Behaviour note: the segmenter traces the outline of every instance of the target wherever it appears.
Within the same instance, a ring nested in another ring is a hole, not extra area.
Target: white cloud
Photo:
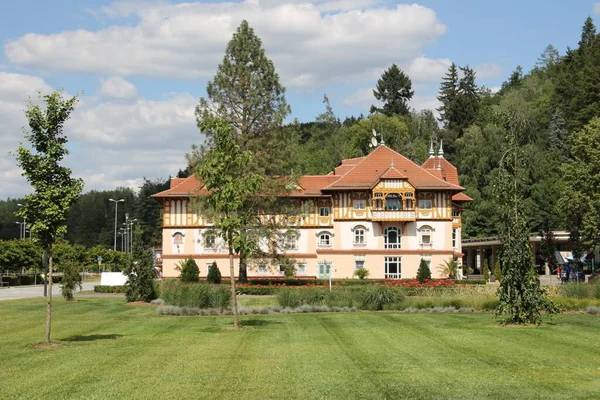
[[[105,14],[114,17],[134,15],[139,19],[135,26],[115,24],[97,31],[79,30],[46,35],[31,33],[6,43],[4,49],[8,60],[15,65],[46,70],[95,73],[106,75],[160,77],[183,79],[213,76],[228,41],[242,19],[246,19],[262,39],[268,55],[273,59],[285,85],[302,87],[344,82],[374,68],[384,69],[392,62],[406,63],[422,54],[423,48],[446,32],[446,26],[441,23],[433,10],[419,5],[379,6],[377,1],[320,1],[313,3],[289,1],[247,1],[243,2],[162,4],[134,1],[116,3],[103,10]]]
[[[412,81],[427,81],[440,82],[442,78],[452,63],[449,58],[437,59],[431,59],[424,56],[420,56],[412,60],[408,66],[406,72]]]
[[[600,15],[600,3],[595,3],[593,9],[594,14],[599,15]]]
[[[380,106],[382,103],[375,98],[373,94],[373,88],[360,88],[342,98],[342,103],[348,106],[355,107],[359,107],[363,108],[368,111],[371,105],[375,104],[376,106]]]
[[[197,99],[187,94],[174,94],[160,100],[151,100],[143,98],[120,98],[115,102],[112,98],[92,102],[82,98],[71,118],[65,125],[65,132],[69,140],[70,153],[64,162],[73,169],[73,175],[84,178],[86,191],[93,189],[112,189],[118,186],[138,187],[143,177],[153,178],[166,176],[185,166],[184,154],[189,151],[191,144],[201,142],[202,138],[196,126],[194,112]],[[27,124],[24,113],[28,96],[35,96],[36,89],[48,94],[53,89],[39,77],[0,72],[0,170],[0,180],[2,184],[2,196],[21,196],[29,191],[29,187],[16,164],[16,159],[7,152],[16,150],[20,141],[25,142],[21,128]]]
[[[120,77],[111,77],[101,81],[101,85],[99,90],[99,94],[103,97],[107,98],[124,99],[131,99],[137,97],[137,90],[135,86],[130,82]]]
[[[474,69],[476,71],[477,77],[480,80],[494,79],[500,77],[502,73],[502,68],[496,63],[484,63],[476,66]]]

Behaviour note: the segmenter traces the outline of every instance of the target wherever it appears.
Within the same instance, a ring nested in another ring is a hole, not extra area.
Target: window
[[[432,234],[432,229],[429,225],[425,225],[420,228],[420,235],[421,237],[420,242],[421,246],[426,247],[432,247],[432,239],[431,232]]]
[[[329,207],[320,207],[319,211],[319,215],[322,217],[328,217],[330,215],[330,211]]]
[[[393,193],[387,196],[385,200],[385,209],[388,210],[401,210],[402,208],[402,203],[400,195]]]
[[[385,229],[384,234],[384,249],[397,249],[401,248],[401,232],[399,228],[395,227],[390,227]]]
[[[365,233],[365,228],[362,226],[358,226],[353,229],[354,234],[354,240],[353,244],[358,245],[364,245],[366,244]]]
[[[401,257],[385,257],[385,279],[401,279]]]
[[[453,218],[457,218],[460,217],[460,211],[458,210],[453,210],[452,213]]]
[[[330,262],[324,263],[326,262],[319,262],[318,265],[318,275],[320,279],[327,279],[330,277],[331,269],[331,264]]]
[[[366,209],[366,200],[353,200],[353,208],[356,210],[362,210]]]
[[[291,234],[287,234],[284,236],[279,238],[279,246],[281,250],[297,250],[298,246],[297,235],[290,233]]]
[[[179,245],[181,244],[182,246],[183,242],[184,236],[181,232],[175,232],[177,233],[173,234],[173,244]]]
[[[364,268],[365,262],[364,260],[355,260],[355,270],[361,269]]]
[[[457,247],[457,228],[453,228],[452,231],[452,245],[453,249],[456,249]]]
[[[204,236],[204,245],[205,249],[215,249],[216,247],[216,235],[212,232],[206,232]]]
[[[430,199],[419,199],[418,203],[418,207],[421,209],[432,209],[432,200]]]
[[[261,275],[265,275],[267,274],[267,270],[266,265],[259,265],[258,270],[258,274]]]
[[[297,264],[297,275],[303,276],[301,275],[306,275],[306,264],[302,263],[298,263],[300,264]]]
[[[324,232],[318,235],[318,243],[319,247],[331,247],[332,243],[331,239],[331,235],[328,233]]]

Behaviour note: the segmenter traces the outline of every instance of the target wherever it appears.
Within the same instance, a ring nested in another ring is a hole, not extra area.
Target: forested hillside
[[[500,214],[492,194],[500,161],[504,154],[506,129],[499,124],[498,116],[511,110],[520,110],[527,123],[527,134],[520,139],[525,164],[521,171],[521,189],[530,230],[537,231],[552,229],[586,230],[588,236],[600,231],[597,215],[600,211],[600,195],[579,190],[577,179],[598,179],[600,158],[598,152],[586,152],[588,148],[600,148],[600,141],[586,145],[585,139],[597,137],[596,124],[588,125],[593,118],[600,116],[600,38],[590,17],[584,24],[579,42],[562,55],[550,44],[539,56],[531,55],[537,62],[532,70],[526,72],[518,65],[496,92],[478,85],[476,72],[468,66],[452,65],[441,82],[438,98],[441,105],[439,109],[416,112],[408,107],[414,93],[410,78],[394,64],[383,73],[374,90],[374,98],[382,102],[370,108],[368,117],[362,115],[339,120],[325,95],[322,113],[311,122],[294,122],[285,126],[281,133],[290,147],[287,152],[290,156],[282,171],[293,175],[329,173],[342,159],[368,154],[372,129],[376,130],[387,145],[421,164],[428,156],[430,142],[437,148],[443,140],[444,155],[458,168],[462,184],[473,201],[464,212],[463,237],[483,237],[497,234]],[[160,244],[160,205],[148,196],[167,187],[168,181],[145,181],[138,194],[122,188],[111,191],[94,191],[84,194],[72,209],[69,218],[67,240],[75,244],[112,246],[114,231],[114,205],[108,198],[125,199],[119,206],[119,222],[123,221],[126,212],[143,227],[146,244]],[[0,239],[19,238],[19,230],[14,213],[17,208],[18,199],[0,201]]]

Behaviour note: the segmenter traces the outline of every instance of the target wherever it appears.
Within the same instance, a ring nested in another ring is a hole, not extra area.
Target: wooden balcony
[[[411,222],[416,220],[416,210],[371,210],[371,221],[404,221]]]

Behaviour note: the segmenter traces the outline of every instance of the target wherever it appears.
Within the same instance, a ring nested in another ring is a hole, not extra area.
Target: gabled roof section
[[[368,155],[364,157],[342,176],[324,189],[329,190],[357,189],[361,188],[368,189],[374,186],[377,182],[388,170],[392,166],[404,178],[408,178],[413,186],[419,189],[435,189],[460,191],[464,189],[457,184],[451,183],[440,178],[384,145],[381,145]]]
[[[339,176],[331,175],[307,175],[305,176],[301,176],[299,180],[299,185],[302,190],[297,190],[290,193],[291,196],[308,196],[312,197],[317,196],[321,196],[322,194],[321,189],[332,183],[339,178]]]
[[[452,201],[459,202],[471,202],[473,199],[469,196],[462,192],[461,193],[457,193],[452,196]]]
[[[197,195],[208,194],[207,190],[203,189],[203,186],[197,179],[194,175],[192,175],[186,178],[172,178],[170,184],[170,188],[164,191],[155,194],[150,197],[157,198],[184,197],[188,197],[193,195]]]
[[[459,185],[459,181],[458,174],[456,167],[443,157],[438,156],[428,158],[421,167],[426,169],[430,172],[435,174],[439,174],[441,178],[455,185]]]
[[[399,171],[393,166],[390,166],[380,177],[380,179],[406,179],[407,177]]]

